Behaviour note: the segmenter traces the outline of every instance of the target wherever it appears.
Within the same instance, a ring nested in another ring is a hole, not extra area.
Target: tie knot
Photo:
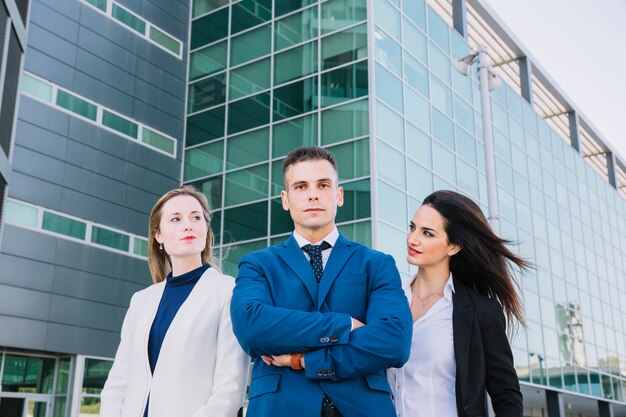
[[[328,242],[324,241],[319,245],[316,245],[308,244],[302,247],[302,251],[303,250],[312,258],[316,257],[321,256],[322,251],[331,248],[331,246]]]

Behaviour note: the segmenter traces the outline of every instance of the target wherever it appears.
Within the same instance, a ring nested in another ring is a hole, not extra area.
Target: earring
[[[161,242],[159,245],[159,250],[162,251],[163,251],[163,246]]]

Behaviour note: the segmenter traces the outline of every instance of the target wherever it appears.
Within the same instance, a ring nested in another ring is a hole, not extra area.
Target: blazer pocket
[[[280,374],[269,374],[267,375],[259,376],[251,381],[250,387],[248,395],[249,399],[265,394],[277,391],[279,383],[281,376]]]
[[[388,381],[386,377],[381,375],[375,374],[370,374],[365,376],[366,381],[370,389],[381,391],[391,394],[391,390]]]

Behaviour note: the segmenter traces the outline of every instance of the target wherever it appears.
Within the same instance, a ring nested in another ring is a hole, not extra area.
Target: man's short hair
[[[326,160],[333,166],[334,170],[338,173],[336,162],[334,156],[327,150],[323,148],[315,146],[309,147],[300,147],[290,152],[283,161],[283,179],[285,190],[287,190],[288,186],[285,174],[290,166],[300,162],[316,160]]]

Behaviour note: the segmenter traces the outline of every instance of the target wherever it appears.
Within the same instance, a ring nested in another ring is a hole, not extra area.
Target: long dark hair
[[[496,297],[503,307],[507,318],[509,331],[514,327],[514,319],[525,327],[522,303],[516,290],[517,284],[513,276],[511,263],[516,265],[524,271],[532,265],[509,250],[506,245],[511,242],[496,235],[478,205],[471,199],[461,194],[446,190],[436,191],[425,198],[422,204],[432,207],[444,218],[444,223],[449,242],[460,246],[461,250],[450,258],[450,269],[454,277],[466,286],[475,289],[478,293],[491,297]]]

